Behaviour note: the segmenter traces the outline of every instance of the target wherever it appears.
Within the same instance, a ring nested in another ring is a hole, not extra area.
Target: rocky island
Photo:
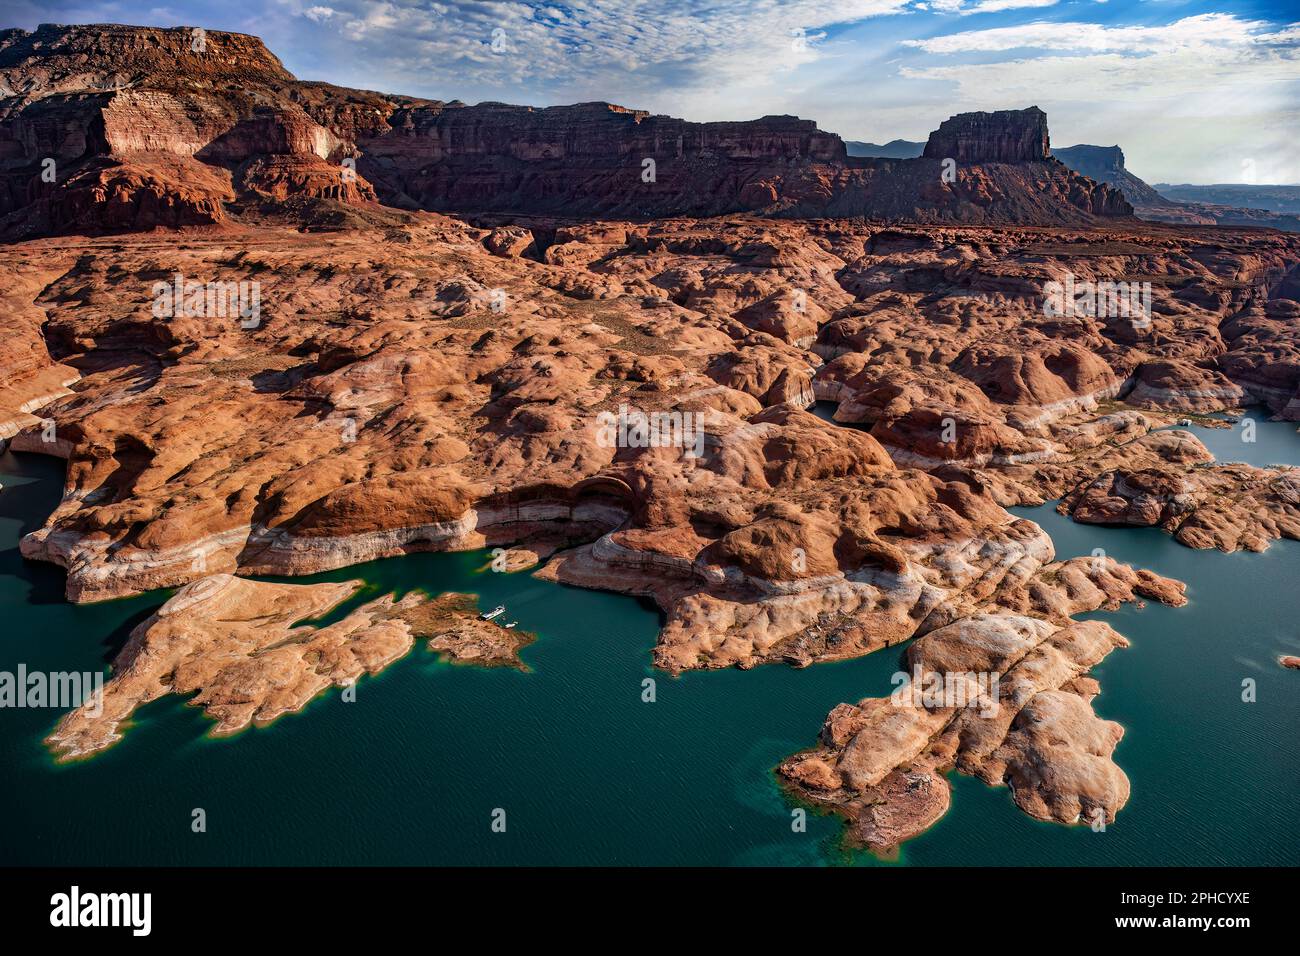
[[[250,576],[311,574],[412,552],[502,548],[547,580],[650,597],[664,615],[653,664],[664,671],[825,663],[902,645],[915,676],[985,675],[979,706],[871,698],[833,708],[813,745],[778,767],[793,795],[846,816],[852,839],[883,853],[926,828],[948,808],[950,768],[1007,787],[1026,814],[1063,823],[1113,821],[1129,797],[1129,780],[1111,757],[1124,729],[1093,714],[1090,669],[1127,640],[1108,625],[1072,616],[1145,598],[1176,606],[1185,601],[1181,583],[1101,556],[1058,561],[1048,534],[1006,508],[1055,501],[1078,522],[1159,526],[1190,547],[1261,550],[1278,537],[1300,539],[1300,474],[1217,462],[1193,435],[1164,428],[1184,415],[1261,405],[1285,421],[1300,421],[1300,236],[1248,227],[1206,229],[1141,221],[1120,193],[1053,159],[1045,113],[1035,108],[951,117],[915,159],[850,158],[840,138],[794,116],[701,125],[603,103],[541,109],[412,99],[297,81],[255,37],[212,32],[198,55],[181,29],[46,26],[0,33],[0,234],[10,239],[0,271],[0,433],[13,449],[67,460],[63,499],[21,552],[66,569],[66,600],[81,603],[180,588],[132,637],[115,662],[101,714],[69,713],[48,740],[61,756],[83,756],[113,743],[135,708],[166,693],[192,694],[224,733],[272,720],[407,653],[418,636],[458,660],[514,662],[526,636],[481,623],[465,599],[379,596],[328,625],[307,624],[354,594],[355,585],[252,582]],[[1119,287],[1143,289],[1150,308],[1109,310]],[[1049,287],[1095,292],[1045,309]],[[809,410],[833,402],[833,422]]]

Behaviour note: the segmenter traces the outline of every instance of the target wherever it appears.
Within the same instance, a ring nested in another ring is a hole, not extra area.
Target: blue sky
[[[768,113],[795,113],[853,140],[921,139],[953,112],[1038,105],[1047,111],[1054,145],[1123,145],[1130,169],[1150,182],[1300,182],[1300,6],[1291,2],[1228,2],[1221,0],[573,0],[569,2],[431,2],[427,0],[227,0],[219,5],[181,0],[162,5],[132,0],[5,0],[0,25],[33,28],[40,22],[110,22],[233,30],[259,35],[297,76],[353,86],[470,102],[490,100],[546,105],[599,99],[697,120],[751,118]]]

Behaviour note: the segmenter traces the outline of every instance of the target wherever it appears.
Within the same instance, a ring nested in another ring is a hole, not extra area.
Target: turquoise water
[[[902,649],[801,670],[778,666],[667,677],[649,667],[659,613],[634,599],[484,571],[484,553],[407,556],[298,580],[366,580],[370,594],[411,589],[472,591],[487,608],[501,602],[538,640],[523,652],[531,672],[449,665],[421,648],[376,677],[361,680],[352,704],[331,693],[271,726],[215,741],[201,712],[170,696],[142,709],[123,742],[89,761],[55,766],[40,741],[58,719],[56,711],[0,710],[0,863],[31,864],[830,864],[891,865],[1300,864],[1300,742],[1300,676],[1273,663],[1278,653],[1300,653],[1300,545],[1283,541],[1261,556],[1194,552],[1149,529],[1104,529],[1075,525],[1046,508],[1020,510],[1051,532],[1061,557],[1094,549],[1190,582],[1191,605],[1179,611],[1155,605],[1103,615],[1134,642],[1094,670],[1103,687],[1095,708],[1128,728],[1117,759],[1133,781],[1133,799],[1106,833],[1034,822],[1015,809],[1007,792],[955,774],[952,812],[889,863],[841,850],[837,820],[810,814],[806,833],[793,833],[789,805],[770,771],[780,758],[811,743],[827,711],[838,702],[889,693]],[[62,571],[20,559],[16,542],[54,507],[60,494],[62,462],[6,453],[0,463],[0,669],[78,670],[106,666],[126,635],[167,593],[76,608],[62,601]],[[1259,423],[1278,449],[1300,458],[1294,426]],[[1257,680],[1257,703],[1240,702],[1244,677]],[[207,833],[190,832],[191,810],[206,810]],[[646,677],[657,680],[657,702],[640,701]],[[491,831],[495,808],[506,810],[506,833]]]
[[[1192,431],[1219,461],[1243,461],[1261,468],[1276,464],[1300,465],[1300,440],[1297,436],[1297,423],[1268,421],[1269,412],[1262,408],[1250,408],[1229,428],[1214,428],[1173,426],[1179,430]],[[1253,433],[1248,426],[1248,422],[1253,422]]]

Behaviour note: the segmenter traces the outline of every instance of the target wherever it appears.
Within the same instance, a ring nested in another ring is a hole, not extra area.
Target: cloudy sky
[[[438,2],[431,0],[173,0],[165,5],[133,0],[4,0],[0,25],[33,28],[40,22],[109,22],[231,30],[259,35],[298,77],[468,103],[490,100],[547,105],[600,99],[697,120],[753,118],[768,113],[796,113],[850,139],[882,142],[895,138],[922,140],[941,120],[956,112],[1038,105],[1047,111],[1054,145],[1123,145],[1130,170],[1151,182],[1300,182],[1300,5],[1294,0],[633,0]]]

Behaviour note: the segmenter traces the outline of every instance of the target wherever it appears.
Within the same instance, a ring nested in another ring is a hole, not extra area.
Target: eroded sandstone
[[[846,816],[851,840],[880,853],[888,852],[933,824],[946,809],[949,786],[943,774],[954,767],[992,784],[1008,784],[1018,807],[1038,819],[1062,822],[1112,822],[1129,797],[1129,781],[1111,757],[1124,731],[1118,724],[1098,719],[1088,705],[1097,687],[1082,676],[1112,650],[1128,643],[1104,622],[1090,621],[1059,626],[1040,619],[988,613],[960,619],[921,638],[908,649],[909,680],[890,697],[840,705],[829,715],[817,747],[786,759],[778,772],[800,798]],[[973,691],[951,695],[952,705],[929,705],[919,697],[919,689],[937,678],[947,687],[987,675],[997,675],[997,694]]]
[[[258,582],[218,573],[183,587],[154,614],[133,630],[101,692],[64,717],[46,742],[62,761],[89,756],[119,741],[137,708],[167,694],[191,695],[188,702],[214,720],[213,736],[226,736],[297,711],[329,689],[351,686],[363,675],[373,675],[410,651],[417,637],[427,638],[429,647],[457,661],[520,666],[518,651],[532,636],[481,620],[473,597],[448,593],[432,599],[413,592],[396,601],[391,595],[367,602],[329,624],[312,624],[357,592],[361,582],[305,585]]]

